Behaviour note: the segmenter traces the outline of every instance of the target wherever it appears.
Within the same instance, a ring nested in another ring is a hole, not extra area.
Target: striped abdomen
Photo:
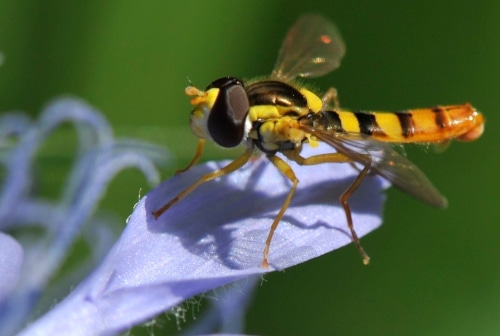
[[[469,104],[448,106],[440,106],[432,108],[407,110],[398,112],[376,112],[362,111],[358,112],[342,110],[338,111],[322,111],[310,117],[308,124],[314,128],[337,132],[361,133],[372,137],[380,141],[405,143],[406,142],[441,142],[453,139],[465,141],[471,141],[477,139],[482,133],[484,126],[484,116]]]

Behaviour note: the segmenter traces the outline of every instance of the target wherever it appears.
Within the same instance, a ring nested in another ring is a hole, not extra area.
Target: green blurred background
[[[486,134],[478,141],[470,144],[454,143],[443,155],[410,149],[409,155],[449,199],[449,210],[432,209],[396,190],[388,191],[383,227],[362,240],[372,259],[372,265],[364,267],[355,248],[351,246],[280,273],[270,274],[259,288],[247,316],[246,333],[266,335],[497,335],[500,331],[500,226],[499,137],[493,129],[499,124],[500,52],[500,2],[439,0],[402,3],[396,0],[374,1],[279,1],[150,1],[141,3],[134,1],[0,1],[0,52],[5,56],[0,72],[0,111],[24,110],[36,116],[47,101],[60,94],[69,93],[82,97],[105,113],[120,135],[138,136],[167,146],[175,155],[180,167],[193,155],[196,142],[187,125],[190,106],[183,90],[189,79],[201,88],[220,76],[231,75],[246,78],[268,74],[273,66],[280,43],[290,25],[302,12],[317,11],[334,20],[340,28],[347,46],[347,54],[341,68],[334,73],[314,81],[320,88],[337,87],[342,106],[359,109],[390,110],[472,101],[487,117]],[[137,190],[148,185],[137,172],[126,171],[111,186],[103,205],[126,218],[137,198]],[[45,161],[45,186],[48,194],[57,195],[51,179],[60,175],[54,173],[71,162],[62,155]],[[164,320],[154,334],[176,333],[175,321]],[[235,153],[210,148],[205,159],[230,158]]]

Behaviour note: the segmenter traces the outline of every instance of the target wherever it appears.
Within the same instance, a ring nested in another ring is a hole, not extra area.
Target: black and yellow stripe
[[[366,135],[380,141],[405,143],[414,142],[441,142],[464,136],[470,131],[482,126],[484,120],[482,115],[468,103],[463,105],[441,106],[425,109],[417,109],[392,112],[350,111],[343,110],[337,111],[323,111],[309,115],[305,124],[313,128],[330,132],[343,132]]]

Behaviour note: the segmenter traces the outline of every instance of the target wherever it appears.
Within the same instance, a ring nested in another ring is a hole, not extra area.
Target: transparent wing
[[[366,154],[370,155],[372,159],[372,163],[371,170],[387,179],[397,187],[405,192],[430,205],[443,208],[447,206],[447,200],[434,186],[421,170],[398,152],[388,143],[376,141],[360,134],[342,133],[334,133],[318,130],[305,125],[300,126],[320,140],[327,143],[333,147],[338,151],[352,158],[354,161],[362,164],[366,163]]]
[[[290,81],[297,77],[319,77],[339,67],[341,60],[345,53],[345,45],[338,30],[334,24],[318,14],[307,14],[300,17],[289,30],[286,37],[281,46],[276,64],[270,77],[284,81]]]

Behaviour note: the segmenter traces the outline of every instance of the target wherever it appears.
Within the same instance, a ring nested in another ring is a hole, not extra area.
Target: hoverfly
[[[327,163],[347,163],[360,165],[359,174],[340,197],[352,238],[366,265],[370,258],[362,247],[355,230],[348,201],[368,173],[373,172],[391,181],[395,186],[426,203],[438,207],[447,207],[447,201],[418,168],[393,148],[390,144],[419,143],[430,143],[443,144],[453,139],[468,141],[476,140],[483,133],[484,121],[483,115],[469,104],[445,106],[390,112],[350,111],[339,108],[336,90],[332,87],[321,97],[294,80],[298,77],[309,78],[321,76],[339,67],[345,52],[344,43],[335,25],[321,16],[310,13],[299,18],[291,28],[282,44],[275,67],[268,79],[245,82],[234,77],[225,77],[215,80],[203,90],[190,86],[186,88],[186,94],[193,97],[191,103],[194,107],[190,117],[190,123],[192,130],[199,140],[195,156],[187,167],[180,172],[186,171],[200,159],[206,139],[226,148],[244,145],[246,149],[244,153],[226,166],[204,176],[152,214],[156,219],[173,205],[204,183],[237,170],[247,163],[255,151],[260,151],[293,184],[272,224],[263,251],[262,267],[267,268],[270,246],[274,232],[293,198],[299,181],[291,167],[278,154],[301,165],[313,165]],[[335,152],[307,157],[301,156],[301,149],[305,144],[315,147],[320,140],[334,148]]]

